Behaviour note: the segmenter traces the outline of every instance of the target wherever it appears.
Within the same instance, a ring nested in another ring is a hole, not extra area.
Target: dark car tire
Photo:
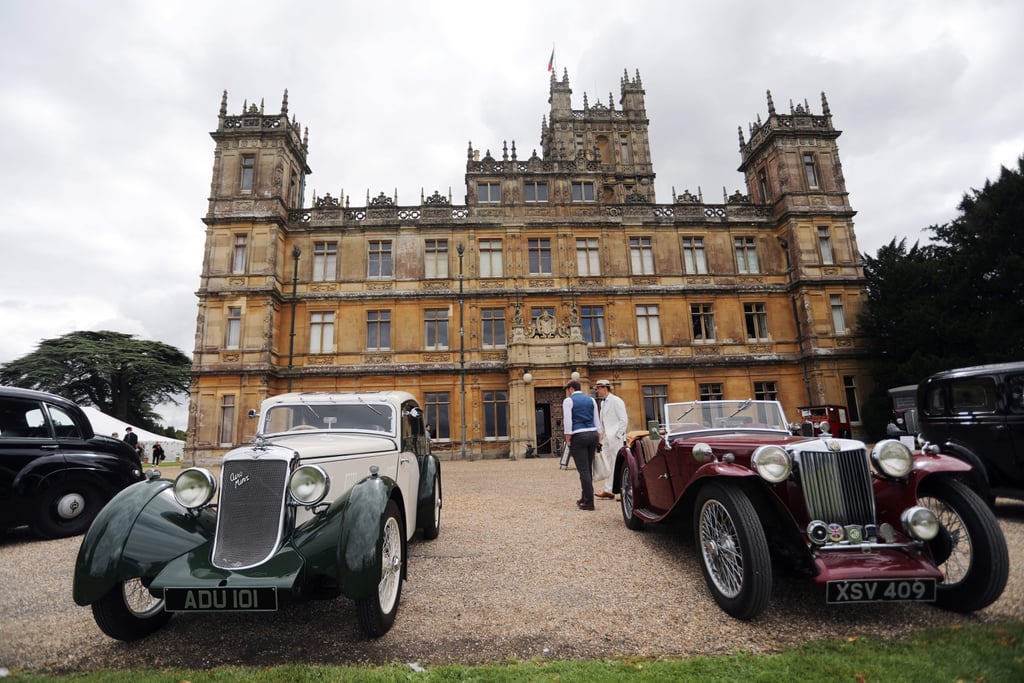
[[[918,502],[936,513],[942,525],[941,533],[928,543],[946,579],[937,586],[936,606],[953,611],[965,613],[979,610],[993,603],[1000,597],[1008,581],[1009,558],[1005,539],[998,522],[991,510],[980,497],[963,482],[950,478],[932,476],[922,482],[918,491]]]
[[[384,523],[378,549],[381,562],[381,578],[374,596],[368,599],[355,600],[358,622],[362,630],[367,637],[376,638],[382,636],[392,627],[399,607],[402,586],[405,545],[405,531],[398,505],[394,500],[390,500],[386,506]]]
[[[624,460],[621,467],[621,473],[620,500],[623,519],[626,527],[631,530],[638,531],[644,529],[644,521],[635,515],[635,503],[633,482],[628,463]]]
[[[172,613],[164,611],[164,599],[153,597],[146,588],[142,580],[135,578],[118,583],[92,606],[93,616],[98,626],[104,633],[112,638],[123,641],[133,641],[146,637],[164,626],[172,618]]]
[[[95,484],[87,481],[73,481],[65,480],[53,483],[38,495],[30,522],[31,531],[40,539],[53,539],[82,534],[87,530],[96,516],[108,500]]]
[[[423,514],[421,539],[429,540],[435,539],[439,536],[442,502],[442,495],[440,477],[435,474],[433,484],[430,509],[425,508],[421,511]]]
[[[738,619],[749,620],[761,614],[766,607],[772,591],[771,561],[766,538],[755,508],[746,495],[738,487],[727,484],[711,483],[703,487],[696,498],[694,520],[694,536],[702,572],[714,599],[725,612]]]

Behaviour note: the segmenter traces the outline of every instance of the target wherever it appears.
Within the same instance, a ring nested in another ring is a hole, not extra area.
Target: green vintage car
[[[73,592],[75,603],[91,606],[97,625],[110,637],[126,641],[141,639],[165,625],[175,612],[274,611],[288,601],[343,595],[354,600],[359,623],[366,636],[378,637],[390,630],[398,609],[407,561],[407,545],[418,529],[423,540],[438,537],[442,503],[440,463],[430,451],[423,410],[412,395],[401,391],[340,393],[291,393],[265,400],[261,406],[256,439],[224,455],[218,478],[209,468],[185,468],[173,482],[151,469],[146,480],[124,490],[104,507],[84,537],[76,563]]]

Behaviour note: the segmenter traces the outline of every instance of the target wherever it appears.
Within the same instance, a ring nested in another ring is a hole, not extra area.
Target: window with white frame
[[[219,437],[219,444],[222,446],[228,446],[233,445],[234,439],[235,409],[235,395],[223,395],[221,401],[220,412]]]
[[[769,339],[769,334],[767,320],[766,307],[764,303],[744,303],[744,314],[746,326],[746,331],[748,340],[756,340],[761,341]]]
[[[647,423],[653,421],[658,424],[662,424],[664,420],[664,407],[667,402],[667,385],[644,385],[642,388],[645,421],[643,426],[646,428]]]
[[[252,192],[254,185],[255,161],[255,156],[250,154],[246,154],[241,156],[241,165],[240,188],[241,192]]]
[[[443,239],[427,239],[425,242],[425,252],[424,275],[427,279],[444,278],[449,278],[448,241]]]
[[[632,275],[650,275],[654,274],[654,258],[651,237],[631,237],[629,240],[631,271]]]
[[[842,296],[841,294],[831,294],[829,298],[833,325],[836,334],[845,334],[847,329]]]
[[[715,330],[713,304],[709,303],[698,303],[690,305],[690,309],[693,331],[693,339],[696,341],[706,342],[715,340]]]
[[[581,276],[595,276],[600,275],[600,267],[599,242],[597,238],[578,238],[576,242],[577,268],[577,274]]]
[[[502,240],[498,239],[482,239],[478,241],[480,265],[480,277],[499,277],[503,276],[503,267]]]
[[[641,305],[636,307],[637,326],[638,336],[638,344],[643,345],[661,345],[661,340],[659,310],[657,305]]]
[[[688,274],[704,274],[708,273],[703,238],[699,237],[683,237],[682,242],[684,261],[684,271]]]
[[[448,309],[428,309],[424,311],[425,334],[424,341],[424,348],[431,350],[442,350],[448,348],[449,334],[449,313]]]
[[[335,312],[310,312],[310,348],[309,352],[312,354],[325,354],[334,352],[334,338],[335,316]]]
[[[595,186],[593,182],[589,181],[575,181],[571,183],[572,202],[590,202],[595,201]]]
[[[580,306],[580,317],[581,331],[583,338],[586,343],[600,345],[606,343],[605,328],[604,311],[602,306]]]
[[[391,330],[391,311],[387,310],[367,311],[367,350],[386,350],[391,348],[390,342]]]
[[[548,182],[530,181],[524,182],[524,201],[527,203],[545,203],[549,201],[548,186]]]
[[[734,240],[735,255],[738,273],[747,274],[759,273],[759,268],[755,238],[751,237],[736,237]]]
[[[805,176],[808,188],[817,188],[819,184],[816,160],[814,154],[808,152],[802,154],[803,163],[805,172]]]
[[[818,237],[819,255],[820,253],[821,263],[826,265],[834,263],[834,257],[829,228],[825,226],[819,226],[817,229]]]
[[[500,183],[496,182],[477,182],[477,199],[479,204],[492,203],[501,203],[501,192]]]
[[[314,242],[313,272],[312,277],[313,281],[330,281],[336,279],[337,273],[337,243],[333,242]]]
[[[546,238],[540,239],[538,238],[528,239],[528,253],[529,273],[532,275],[550,275],[552,271],[551,246],[551,240]]]
[[[373,279],[390,278],[394,276],[392,252],[392,244],[390,240],[370,240],[368,244],[368,258],[367,262],[368,270],[367,274],[369,279]]]
[[[225,349],[237,349],[240,347],[242,316],[242,311],[241,307],[228,307],[225,345]]]
[[[237,233],[234,237],[231,271],[234,274],[238,274],[245,273],[247,260],[247,235]]]
[[[500,348],[506,346],[505,309],[501,308],[485,308],[481,310],[481,336],[482,346],[486,348]]]

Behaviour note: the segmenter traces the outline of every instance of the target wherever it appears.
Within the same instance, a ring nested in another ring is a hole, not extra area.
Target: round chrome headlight
[[[755,470],[763,479],[773,484],[782,482],[788,478],[791,472],[792,464],[789,454],[782,447],[771,445],[758,447],[754,452],[752,458],[752,464]]]
[[[714,457],[713,450],[709,444],[703,442],[699,442],[693,445],[692,456],[696,461],[701,463],[713,461]]]
[[[913,456],[911,450],[904,444],[896,440],[884,440],[877,443],[872,450],[871,459],[875,469],[884,475],[893,478],[904,478],[911,472],[913,465]]]
[[[900,518],[904,528],[910,536],[918,540],[925,541],[931,540],[939,533],[940,523],[933,510],[920,506],[914,506],[904,510]]]
[[[212,473],[207,469],[194,467],[183,470],[176,478],[173,487],[174,496],[178,503],[184,507],[190,509],[200,508],[208,504],[216,491],[216,481]]]
[[[329,490],[330,482],[329,476],[322,468],[316,465],[305,465],[296,469],[289,478],[288,488],[291,499],[298,505],[307,506],[313,506],[323,500]]]

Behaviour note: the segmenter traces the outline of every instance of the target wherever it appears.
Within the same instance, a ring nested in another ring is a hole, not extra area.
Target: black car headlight
[[[906,477],[911,471],[913,467],[913,455],[909,447],[899,441],[890,439],[878,442],[871,451],[871,460],[876,470],[885,476],[897,479]]]
[[[298,468],[291,474],[288,484],[289,495],[295,504],[305,506],[314,506],[324,499],[329,490],[330,480],[325,470],[316,465],[305,465]]]
[[[770,483],[775,484],[786,480],[790,475],[792,468],[792,461],[789,454],[781,447],[767,444],[756,449],[752,456],[752,463],[759,476]]]
[[[174,496],[178,503],[188,509],[192,510],[204,507],[209,503],[216,491],[216,480],[211,472],[203,468],[192,467],[182,471],[175,480],[173,487]]]

